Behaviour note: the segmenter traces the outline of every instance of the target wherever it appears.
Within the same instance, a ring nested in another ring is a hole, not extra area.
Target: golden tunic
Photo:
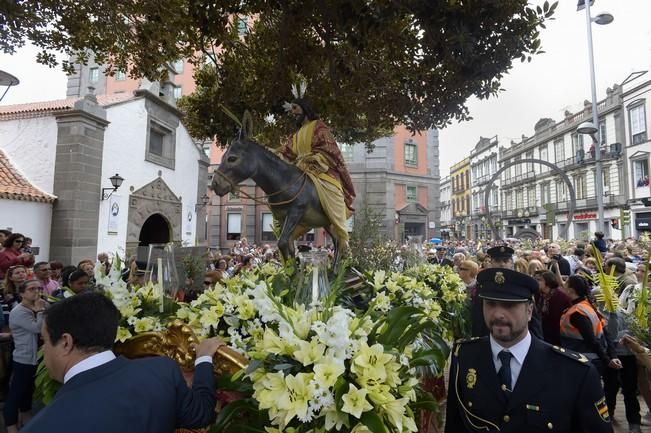
[[[352,213],[352,203],[355,195],[353,185],[338,147],[327,126],[321,120],[314,120],[304,124],[292,138],[287,149],[286,147],[283,153],[311,178],[317,190],[322,207],[332,225],[333,235],[345,242],[348,240],[348,233],[346,229],[346,220]]]

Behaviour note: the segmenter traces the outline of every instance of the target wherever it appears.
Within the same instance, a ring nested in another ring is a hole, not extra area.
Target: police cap
[[[485,299],[509,302],[524,302],[532,300],[534,295],[538,289],[538,284],[536,280],[526,274],[518,272],[513,270],[501,268],[490,268],[480,271],[477,276],[478,297]]]
[[[491,258],[496,259],[511,259],[515,251],[511,247],[504,245],[500,246],[496,246],[489,249],[486,252]]]

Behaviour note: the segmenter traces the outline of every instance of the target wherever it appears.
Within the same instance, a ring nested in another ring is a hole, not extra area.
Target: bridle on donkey
[[[238,192],[246,198],[250,199],[259,204],[274,206],[279,206],[289,204],[296,200],[303,191],[305,187],[307,176],[305,172],[301,172],[303,173],[294,180],[288,187],[288,188],[265,195],[260,198],[251,195],[241,190]],[[290,199],[278,202],[271,202],[269,198],[288,191],[290,187],[296,184],[300,179],[301,183],[301,186],[296,194]],[[222,172],[217,170],[212,173],[226,182],[231,188],[231,192],[239,190],[238,185]]]

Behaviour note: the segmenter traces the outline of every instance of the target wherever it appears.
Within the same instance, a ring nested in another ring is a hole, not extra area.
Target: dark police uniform
[[[552,346],[532,335],[530,346],[512,392],[505,391],[500,384],[493,360],[489,337],[483,337],[457,342],[453,349],[449,380],[445,433],[484,432],[508,432],[519,433],[542,432],[591,433],[613,433],[600,380],[597,372],[583,355],[561,348]],[[506,269],[490,269],[481,272],[478,278],[479,295],[489,299],[519,302],[530,298],[537,283],[530,276]]]

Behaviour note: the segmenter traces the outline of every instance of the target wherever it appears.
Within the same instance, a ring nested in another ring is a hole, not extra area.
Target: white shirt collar
[[[79,362],[72,367],[65,373],[64,378],[64,384],[77,375],[88,370],[98,367],[111,361],[116,358],[112,351],[108,350],[108,351],[101,352],[90,356]]]
[[[506,348],[502,346],[490,335],[490,342],[493,359],[494,361],[498,361],[498,354],[503,350],[511,352],[513,356],[520,365],[522,365],[530,347],[531,343],[531,336],[528,330],[526,336],[520,341],[513,346]]]
[[[494,366],[496,372],[499,372],[502,364],[497,355],[503,350],[510,352],[513,356],[510,362],[512,389],[515,389],[524,361],[531,344],[531,336],[527,329],[527,334],[520,342],[509,348],[505,348],[499,345],[490,334],[490,342]]]

